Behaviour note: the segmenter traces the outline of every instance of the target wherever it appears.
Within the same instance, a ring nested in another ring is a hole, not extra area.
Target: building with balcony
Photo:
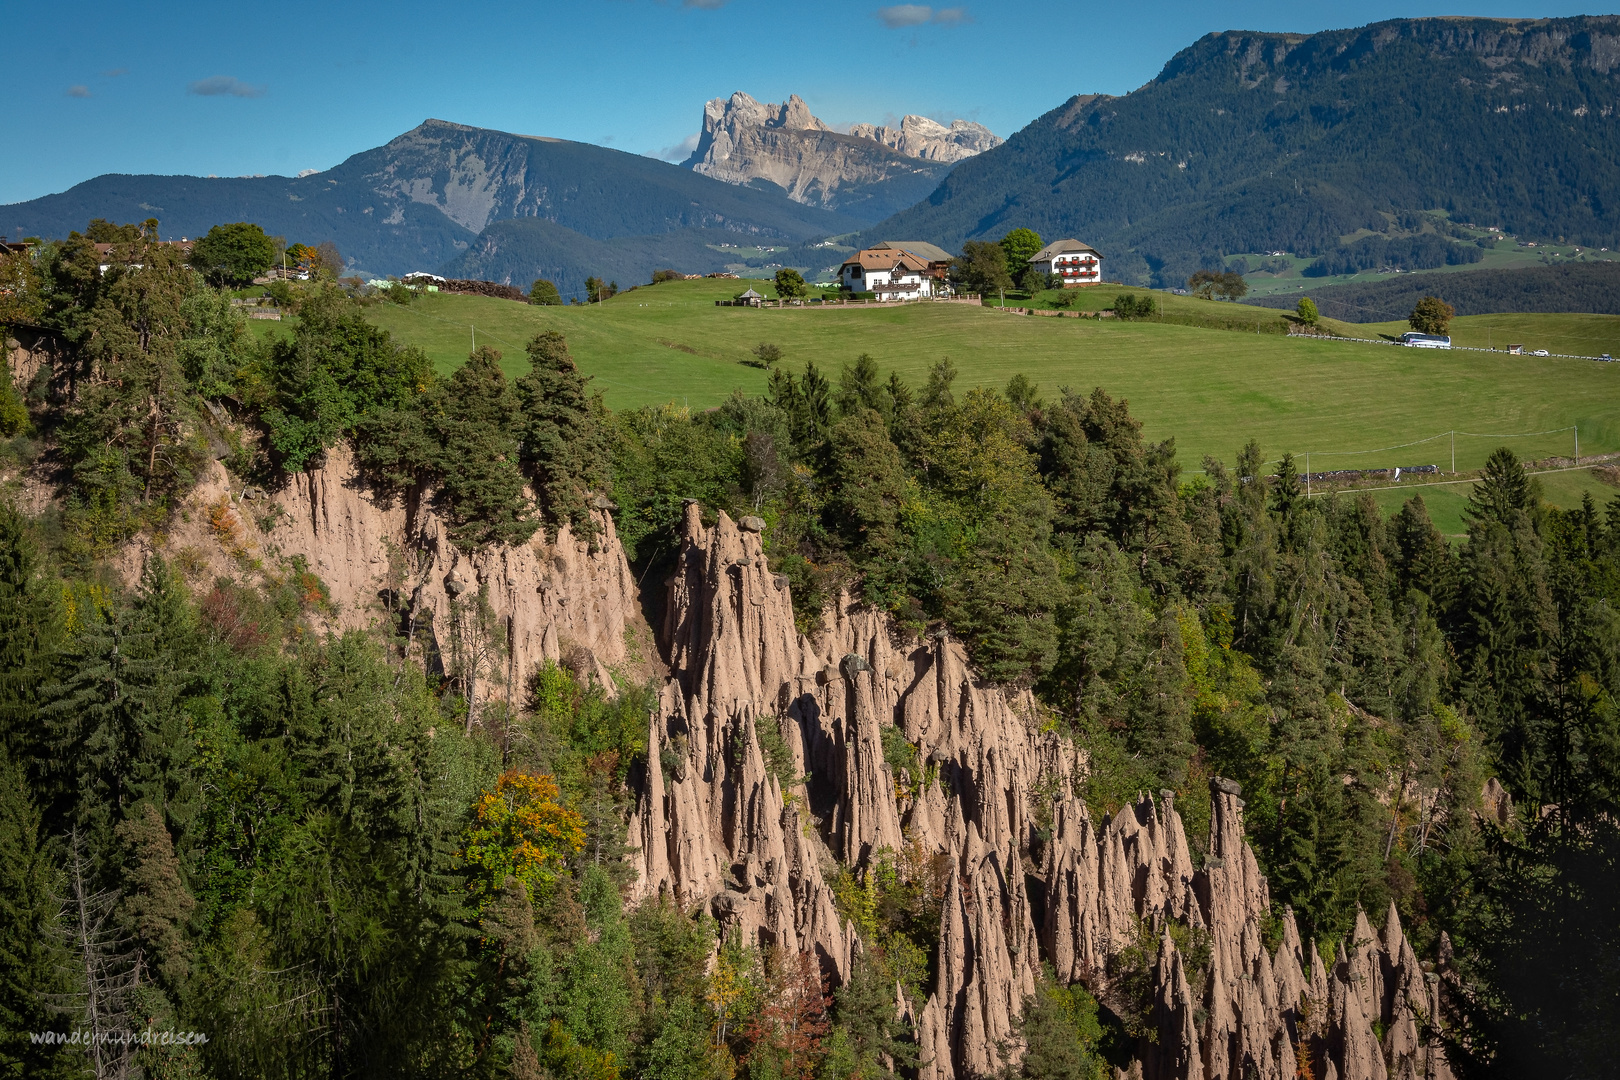
[[[843,288],[856,293],[873,293],[878,300],[908,300],[935,296],[940,282],[931,274],[928,262],[904,250],[896,248],[873,248],[860,251],[845,261],[839,269],[839,282]]]
[[[1065,239],[1050,242],[1030,259],[1030,265],[1041,273],[1060,277],[1065,288],[1099,283],[1102,281],[1101,270],[1102,255],[1093,248],[1077,240]]]

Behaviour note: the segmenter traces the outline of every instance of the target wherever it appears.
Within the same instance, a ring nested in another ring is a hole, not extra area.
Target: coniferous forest
[[[762,952],[664,899],[628,903],[627,829],[658,686],[546,665],[514,705],[471,709],[451,663],[418,663],[410,628],[381,618],[370,631],[329,632],[326,586],[307,564],[196,584],[158,542],[132,575],[117,570],[131,538],[160,536],[214,460],[239,484],[273,490],[347,444],[377,492],[433,502],[465,551],[573,529],[594,542],[589,509],[609,494],[618,536],[652,606],[679,550],[683,506],[760,517],[771,570],[787,577],[802,627],[843,589],[912,630],[953,634],[987,681],[1035,694],[1043,722],[1089,754],[1077,793],[1098,822],[1145,791],[1173,790],[1192,839],[1208,834],[1211,777],[1241,782],[1248,830],[1279,917],[1285,903],[1323,943],[1393,902],[1419,955],[1438,958],[1449,1010],[1440,1028],[1458,1076],[1611,1076],[1620,989],[1620,504],[1551,510],[1509,450],[1497,451],[1470,499],[1467,539],[1449,543],[1416,498],[1386,519],[1366,495],[1307,498],[1293,462],[1250,442],[1225,461],[1179,462],[1173,441],[1149,443],[1124,402],[1092,387],[962,387],[945,357],[914,387],[863,355],[774,371],[767,397],[735,396],[715,410],[606,410],[555,333],[532,340],[517,379],[485,348],[449,377],[366,321],[361,301],[330,280],[289,287],[296,330],[260,341],[196,272],[134,229],[106,262],[84,236],[48,246],[30,268],[29,308],[6,314],[51,341],[55,360],[5,387],[0,416],[8,465],[48,478],[59,500],[10,500],[0,520],[0,1075],[129,1077],[890,1078],[919,1064],[895,995],[917,996],[935,965],[942,892],[936,870],[899,852],[838,870],[831,887],[862,943],[851,977],[836,987],[802,955]],[[1049,979],[1023,1005],[1024,1055],[1004,1071],[1040,1080],[1106,1076],[1129,1057],[1132,979],[1107,1001]],[[205,1034],[193,1045],[46,1045],[30,1033],[152,1030]],[[897,775],[915,748],[885,733],[885,755]]]

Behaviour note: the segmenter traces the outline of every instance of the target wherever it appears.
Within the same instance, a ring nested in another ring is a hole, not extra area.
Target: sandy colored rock
[[[895,198],[922,197],[959,161],[1002,142],[979,124],[958,120],[948,127],[923,117],[907,116],[897,129],[858,124],[849,135],[835,131],[814,116],[797,94],[780,104],[761,103],[742,92],[707,102],[697,145],[684,165],[702,174],[731,183],[747,184],[766,179],[797,202],[829,208],[866,208],[875,196],[886,210]],[[896,190],[874,196],[873,189],[888,185]]]
[[[869,124],[853,124],[850,129],[851,136],[872,140],[908,156],[933,161],[952,163],[971,157],[1000,145],[1003,140],[978,123],[961,119],[954,120],[947,126],[924,116],[906,115],[898,126],[877,126]]]
[[[1263,945],[1270,893],[1243,833],[1241,788],[1224,778],[1211,782],[1211,828],[1198,870],[1172,793],[1141,797],[1098,823],[1073,791],[1085,767],[1084,750],[1041,728],[1034,699],[987,686],[974,677],[963,647],[945,634],[916,639],[841,594],[810,636],[795,630],[789,590],[767,571],[759,536],[719,514],[711,527],[691,504],[662,630],[672,672],[648,731],[652,752],[632,827],[641,895],[670,894],[689,910],[700,904],[753,941],[814,949],[836,983],[859,947],[852,927],[841,924],[825,882],[836,858],[858,872],[907,848],[943,858],[948,864],[936,980],[915,1020],[925,1080],[989,1075],[1021,1056],[1016,1021],[1046,959],[1062,982],[1080,981],[1107,995],[1110,959],[1151,927],[1158,943],[1150,1010],[1157,1038],[1143,1040],[1131,1072],[1148,1080],[1293,1077],[1303,1056],[1320,1075],[1381,1080],[1386,1049],[1399,1068],[1434,1075],[1435,1048],[1418,1045],[1418,1016],[1434,997],[1392,912],[1377,935],[1362,916],[1330,974],[1288,910],[1275,954]],[[926,779],[894,776],[883,757],[883,729],[891,724],[912,744]],[[766,768],[757,737],[763,723],[778,723],[794,760],[786,785]],[[1209,936],[1209,964],[1194,977],[1168,929],[1173,921]],[[1042,879],[1045,905],[1033,904],[1025,876]],[[1373,1034],[1375,1020],[1387,1034],[1382,1048]]]

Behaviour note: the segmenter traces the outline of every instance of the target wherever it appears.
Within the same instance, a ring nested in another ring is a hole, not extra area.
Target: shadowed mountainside
[[[1620,212],[1611,196],[1620,186],[1620,134],[1613,117],[1620,74],[1620,15],[1536,20],[1449,18],[1398,20],[1311,35],[1233,31],[1208,35],[1176,55],[1153,81],[1126,96],[1078,95],[1014,135],[1004,145],[961,163],[925,201],[867,231],[864,237],[921,236],[950,247],[1026,225],[1047,237],[1076,236],[1100,247],[1128,283],[1179,284],[1210,255],[1273,250],[1324,254],[1361,230],[1399,236],[1428,228],[1413,215],[1442,208],[1452,219],[1581,244],[1620,246]]]

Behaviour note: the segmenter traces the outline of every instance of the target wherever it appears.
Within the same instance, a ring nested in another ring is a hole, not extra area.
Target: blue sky
[[[1455,14],[1531,17],[1580,13],[1585,7],[1479,0],[1469,9],[1385,3],[1237,2],[1165,0],[883,5],[855,0],[797,4],[768,0],[575,0],[571,3],[388,0],[369,3],[87,3],[70,0],[2,0],[1,35],[8,60],[7,99],[0,113],[0,204],[34,198],[108,171],[240,175],[322,169],[404,132],[429,117],[670,157],[700,126],[703,101],[740,89],[769,102],[798,92],[828,124],[892,120],[905,113],[976,119],[1004,137],[1077,92],[1125,93],[1152,78],[1175,52],[1211,30],[1242,29],[1308,32],[1404,16]]]

